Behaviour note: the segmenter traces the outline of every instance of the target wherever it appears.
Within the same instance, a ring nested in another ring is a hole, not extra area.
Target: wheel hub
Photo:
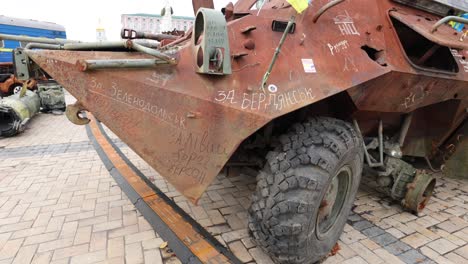
[[[352,173],[350,167],[343,167],[333,178],[330,183],[320,203],[316,226],[317,228],[317,235],[320,239],[326,236],[327,233],[331,230],[339,216],[343,208],[343,204],[347,198],[348,190]]]

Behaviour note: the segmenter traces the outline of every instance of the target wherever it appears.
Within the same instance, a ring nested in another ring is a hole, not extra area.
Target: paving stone
[[[63,239],[55,240],[39,244],[39,246],[37,250],[38,253],[43,252],[72,246],[74,238],[65,238]]]
[[[49,264],[51,261],[53,251],[47,251],[49,252],[36,253],[33,258],[31,264]]]
[[[381,235],[385,233],[385,230],[382,229],[378,227],[372,226],[374,227],[372,227],[362,230],[361,231],[362,234],[368,237],[373,237]]]
[[[455,253],[463,257],[468,260],[468,245],[465,246],[456,250]]]
[[[444,254],[457,248],[457,246],[449,241],[443,238],[434,241],[427,244],[428,246],[429,247],[441,254]]]
[[[461,264],[461,263],[465,263],[468,259],[465,258],[453,252],[451,252],[447,254],[446,253],[445,257],[454,263]]]
[[[80,255],[72,257],[70,261],[71,264],[84,264],[97,263],[97,262],[105,260],[106,256],[106,251],[104,250],[99,250],[101,251],[92,252],[85,254]]]
[[[107,253],[109,258],[124,256],[124,249],[125,251],[124,245],[124,241],[123,237],[115,237],[117,238],[109,239],[107,249]]]
[[[126,235],[125,238],[125,243],[128,244],[133,244],[131,243],[139,242],[152,239],[155,238],[155,233],[153,230],[149,230],[147,231],[142,232]]]
[[[407,251],[412,249],[409,245],[400,241],[396,241],[395,243],[389,244],[384,247],[384,249],[394,255],[399,255]]]
[[[147,264],[161,264],[163,263],[163,259],[162,258],[159,250],[155,249],[151,250],[144,251],[144,263]]]
[[[164,241],[160,238],[153,238],[153,239],[142,241],[142,245],[144,250],[155,249],[155,248],[159,248],[160,246]]]
[[[83,226],[85,227],[78,228],[75,236],[74,243],[76,245],[90,242],[91,236],[92,226]]]
[[[115,220],[113,221],[105,222],[93,225],[93,232],[97,232],[111,230],[116,229],[122,227],[122,220]]]
[[[419,233],[415,233],[413,234],[408,236],[402,239],[403,242],[409,245],[414,248],[418,248],[430,242],[431,240],[428,238],[424,236]]]
[[[378,244],[383,247],[392,243],[396,242],[397,240],[395,237],[387,233],[374,237],[372,237],[371,240],[372,240]]]
[[[25,237],[27,238],[26,239],[24,243],[24,245],[28,245],[41,243],[49,241],[56,240],[59,236],[59,231],[55,231],[55,232],[46,233],[38,235]]]
[[[248,262],[253,260],[252,256],[249,253],[241,241],[237,241],[229,244],[229,248],[237,258],[244,263]]]
[[[82,244],[84,245],[79,245],[55,250],[53,255],[52,260],[55,260],[80,255],[87,253],[88,253],[89,245],[87,244]]]
[[[356,243],[351,244],[348,246],[366,261],[366,262],[371,263],[375,263],[375,264],[384,262],[383,261],[383,260],[362,244],[360,242],[356,242]]]
[[[255,247],[255,244],[252,238],[248,237],[244,238],[241,239],[241,240],[245,247],[248,249]]]
[[[452,233],[464,228],[467,226],[468,226],[468,223],[465,221],[457,217],[452,217],[452,218],[436,226],[450,233]]]
[[[350,244],[366,238],[366,236],[365,236],[358,231],[353,229],[349,232],[341,235],[340,239],[343,243],[348,244]]]
[[[225,217],[229,226],[230,226],[232,230],[244,229],[247,228],[247,219],[241,219],[236,215],[232,214]]]
[[[356,256],[350,259],[348,259],[342,262],[344,264],[369,264],[369,263],[365,261],[362,257],[358,256]]]
[[[208,227],[207,230],[210,234],[215,235],[220,235],[218,234],[226,233],[232,231],[232,229],[227,225],[220,225],[216,226]]]
[[[271,259],[264,251],[257,247],[258,248],[253,248],[249,250],[249,254],[253,257],[257,264],[270,264],[274,262]]]
[[[327,257],[323,262],[320,263],[324,264],[334,264],[343,263],[344,259],[341,255],[337,254],[336,255]]]
[[[226,220],[221,214],[218,210],[208,210],[207,213],[213,224],[216,225],[226,223]]]
[[[390,228],[385,231],[387,232],[399,239],[405,237],[406,235],[402,232],[395,228]]]
[[[5,243],[4,243],[3,247],[0,251],[0,260],[8,259],[11,258],[15,257],[16,254],[19,250],[24,239],[23,238],[19,238],[21,239],[10,240]]]
[[[248,230],[246,229],[242,229],[240,230],[232,231],[227,233],[223,233],[221,236],[226,243],[228,243],[235,240],[239,240],[241,239],[249,236]]]
[[[91,234],[91,238],[89,246],[89,251],[91,252],[99,250],[105,249],[107,245],[107,231],[102,231],[100,232],[94,232]]]
[[[357,255],[357,252],[356,252],[347,245],[339,242],[340,250],[339,249],[338,254],[342,256],[344,259],[348,259],[353,257]]]
[[[366,220],[363,220],[352,224],[353,228],[359,231],[362,231],[363,229],[367,229],[375,226],[370,222]]]
[[[398,257],[391,254],[387,251],[384,249],[380,248],[373,251],[373,252],[382,259],[385,260],[385,263],[396,264],[403,264],[404,262],[399,258]]]
[[[137,242],[138,243],[129,244],[125,245],[125,259],[127,264],[139,263],[143,262],[143,254],[142,250],[141,243]]]
[[[439,253],[433,250],[427,246],[424,246],[420,248],[420,252],[424,255],[431,259],[436,259],[441,256],[440,255]]]
[[[404,262],[408,264],[421,263],[427,259],[424,255],[420,254],[418,251],[413,249],[414,250],[410,250],[400,255],[399,258]]]
[[[30,263],[32,260],[38,246],[36,245],[31,245],[29,246],[25,246],[20,248],[15,257],[12,263],[13,264],[17,264]]]
[[[226,208],[221,208],[220,211],[222,215],[227,215],[239,212],[244,210],[244,208],[243,207],[239,205],[234,205],[236,206],[224,207]]]

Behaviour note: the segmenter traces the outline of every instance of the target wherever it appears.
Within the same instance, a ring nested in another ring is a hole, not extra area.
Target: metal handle
[[[33,44],[27,46],[27,48],[61,49],[68,50],[84,50],[107,49],[117,49],[121,48],[132,49],[144,53],[148,54],[166,62],[170,64],[174,65],[178,63],[177,59],[159,51],[145,46],[137,43],[131,40],[112,41],[94,42],[79,42],[63,39],[53,39],[21,36],[4,34],[0,34],[0,40],[4,39],[9,40],[32,42]]]
[[[167,39],[171,40],[175,40],[179,38],[179,36],[170,35],[166,34],[154,34],[143,32],[137,31],[130,29],[122,29],[121,34],[121,38],[124,39],[149,39],[153,40],[162,41]]]
[[[430,32],[433,33],[442,25],[448,22],[452,21],[461,23],[466,24],[468,24],[468,19],[462,18],[463,17],[453,16],[449,16],[442,18],[442,19],[435,23]]]
[[[328,10],[333,7],[345,1],[346,0],[335,0],[328,3],[318,10],[316,14],[313,17],[313,22],[316,23],[321,16]]]

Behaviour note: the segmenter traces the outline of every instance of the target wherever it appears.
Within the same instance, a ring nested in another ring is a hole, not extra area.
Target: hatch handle
[[[433,25],[433,26],[430,32],[433,33],[442,25],[446,23],[451,21],[460,23],[467,24],[468,26],[468,19],[456,16],[448,16],[441,19]]]
[[[333,7],[345,1],[346,0],[335,0],[328,3],[318,10],[316,14],[313,17],[313,22],[316,23],[321,16],[328,10]]]

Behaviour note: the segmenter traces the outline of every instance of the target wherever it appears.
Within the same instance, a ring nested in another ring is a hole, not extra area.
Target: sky
[[[121,27],[121,14],[140,13],[159,14],[164,5],[167,0],[80,0],[76,1],[52,0],[21,0],[21,4],[14,3],[12,0],[10,4],[1,5],[0,14],[6,16],[52,22],[65,26],[68,39],[87,41],[96,41],[96,29],[101,21],[102,26],[106,29],[107,40],[119,40]],[[174,15],[185,16],[194,16],[192,6],[192,0],[169,0],[174,10]],[[214,0],[215,8],[219,10],[227,4],[230,0]]]

